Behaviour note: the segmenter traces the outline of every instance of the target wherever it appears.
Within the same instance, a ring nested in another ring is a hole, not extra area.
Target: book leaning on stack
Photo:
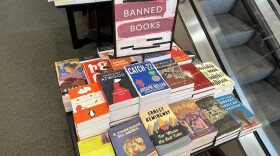
[[[179,124],[178,120],[168,105],[164,105],[160,107],[159,107],[140,113],[139,115],[144,126],[149,136],[159,155],[164,156],[185,155],[189,155],[190,151],[191,144],[191,140],[187,131],[185,131],[183,126]]]
[[[211,62],[204,62],[206,63],[196,64],[196,66],[209,80],[214,86],[215,88],[214,93],[214,97],[217,98],[217,97],[229,94],[231,94],[234,88],[234,81],[229,77],[220,69],[213,63]]]
[[[166,82],[159,73],[156,69],[151,62],[140,62],[142,63],[133,64],[125,67],[125,70],[138,94],[140,99],[139,109],[139,113],[153,108],[158,107],[164,104],[168,104],[170,93],[170,88]]]
[[[110,115],[110,126],[112,126],[116,124],[126,120],[128,118],[137,115],[139,111],[139,97],[128,77],[124,70],[115,70],[117,71],[108,72],[97,75],[99,85],[100,85],[107,100],[109,105]]]
[[[192,138],[191,152],[195,152],[199,150],[207,147],[213,145],[215,137],[216,137],[218,131],[215,126],[213,126],[211,122],[209,120],[204,114],[202,110],[198,107],[194,100],[188,100],[177,103],[171,104],[170,107],[179,121],[181,125],[183,125],[185,130],[189,133],[191,140]]]
[[[194,84],[192,80],[188,77],[187,73],[181,69],[177,63],[172,59],[168,59],[164,60],[156,62],[153,63],[156,68],[170,87],[171,88],[171,92],[170,96],[169,103],[173,103],[189,99],[192,97]]]
[[[78,140],[83,140],[102,133],[107,132],[110,127],[109,124],[110,120],[109,119],[109,115],[110,117],[109,111],[108,104],[105,99],[98,84],[89,84],[87,85],[86,85],[69,90],[69,93],[73,110],[73,114],[75,125]]]
[[[247,134],[251,133],[255,131],[260,127],[262,126],[262,123],[257,119],[256,118],[253,113],[243,106],[243,104],[236,99],[232,94],[230,94],[217,98],[217,101],[222,105],[224,109],[226,109],[231,116],[239,123],[241,124],[241,131],[239,135],[239,137],[241,137]]]
[[[199,107],[203,112],[209,120],[218,130],[218,132],[215,143],[215,146],[221,144],[237,137],[238,137],[241,127],[241,125],[231,117],[229,113],[221,106],[219,102],[218,103],[214,97],[208,97],[197,101],[196,102]]]

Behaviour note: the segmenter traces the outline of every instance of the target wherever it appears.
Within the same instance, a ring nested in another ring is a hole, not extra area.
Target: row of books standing
[[[211,62],[203,63],[195,65],[191,63],[191,59],[178,47],[174,45],[171,51],[153,54],[150,54],[143,58],[135,57],[130,57],[119,59],[110,59],[110,52],[100,53],[100,58],[95,59],[91,58],[77,60],[77,59],[56,62],[56,67],[58,79],[66,111],[73,111],[74,118],[78,140],[84,140],[111,130],[113,126],[120,126],[126,121],[130,122],[139,115],[142,120],[143,125],[160,155],[177,152],[186,154],[188,148],[192,152],[213,144],[213,138],[216,137],[216,145],[238,136],[240,127],[231,132],[226,131],[221,135],[210,134],[210,130],[217,129],[222,132],[225,127],[230,127],[229,124],[222,125],[229,121],[229,115],[225,115],[225,112],[219,104],[213,103],[211,107],[199,106],[201,100],[205,103],[210,101],[215,102],[214,97],[218,97],[232,92],[234,82]],[[194,103],[194,99],[198,105],[196,109],[201,108],[207,110],[207,113],[203,111],[205,115],[199,113],[190,117],[182,117],[182,112],[178,113],[180,117],[172,116],[179,111],[185,111],[190,113],[192,107],[194,110],[196,106],[188,107],[183,102]],[[209,127],[207,136],[211,139],[198,139],[193,136],[195,125]],[[181,139],[176,139],[177,132],[180,132],[180,136],[189,136],[193,142],[191,147],[188,140]],[[257,122],[250,125],[252,131],[256,129],[256,125],[261,125]],[[176,133],[173,136],[163,135],[159,131],[169,134]],[[185,145],[190,147],[179,150],[181,145]],[[175,126],[183,127],[179,130],[171,129]],[[149,124],[145,123],[155,119],[154,123]],[[171,110],[173,105],[178,104],[175,108],[175,110]],[[177,140],[181,140],[181,143],[177,144]],[[195,122],[200,120],[200,125]],[[210,122],[214,126],[208,126]],[[142,139],[132,140],[134,142]],[[107,54],[105,59],[103,54]],[[141,63],[142,59],[146,60]],[[212,122],[210,117],[213,117]]]

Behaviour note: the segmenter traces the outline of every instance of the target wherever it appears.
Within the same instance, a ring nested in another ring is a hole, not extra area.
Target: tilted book
[[[181,125],[183,125],[188,132],[192,140],[208,135],[212,133],[217,133],[217,130],[212,124],[209,120],[204,114],[203,112],[194,101],[195,100],[187,100],[182,102],[171,104],[170,107],[171,109],[179,121]]]
[[[212,97],[207,97],[197,101],[196,102],[200,109],[201,108],[203,112],[210,121],[218,130],[217,138],[218,137],[222,137],[227,136],[228,133],[231,133],[240,130],[240,124],[232,118],[228,112],[221,106],[219,102],[215,101],[217,100],[211,96]]]
[[[63,103],[65,108],[65,111],[68,112],[72,111],[72,108],[69,95],[68,90],[87,84],[86,78],[83,72],[82,64],[79,63],[79,59],[71,59],[67,60],[55,62],[55,66],[58,80],[59,85]]]
[[[102,93],[98,84],[89,84],[80,87],[69,90],[69,93],[73,110],[73,115],[75,123],[77,124],[96,118],[102,118],[102,116],[109,113],[108,103],[106,101]]]
[[[192,62],[192,59],[179,47],[174,43],[173,42],[171,50],[166,52],[167,54],[171,54],[171,58],[173,58],[177,64],[178,63],[180,65],[187,64]]]
[[[144,97],[152,94],[155,93],[167,90],[170,90],[170,88],[166,82],[159,73],[151,62],[142,62],[140,63],[134,64],[125,67],[125,70],[133,84],[136,89],[136,90],[141,97]]]
[[[243,106],[243,104],[236,99],[232,94],[228,94],[228,95],[223,96],[216,99],[223,107],[223,108],[227,110],[230,115],[238,122],[241,124],[241,132],[244,132],[252,129],[253,128],[259,127],[261,126],[261,122],[257,119],[253,113]]]
[[[133,104],[139,103],[139,100],[138,95],[129,78],[125,72],[124,70],[115,70],[117,71],[113,71],[104,73],[97,75],[98,79],[98,81],[100,84],[102,88],[110,107],[115,104],[117,104],[123,102],[127,102],[129,101],[132,105]],[[131,101],[128,100],[133,100]]]
[[[157,152],[148,135],[139,117],[137,117],[133,119],[117,125],[109,129],[109,134],[113,144],[115,150],[117,155],[122,156],[158,156]]]
[[[213,84],[196,68],[196,66],[190,63],[190,64],[181,65],[180,67],[183,69],[192,80],[195,84],[194,85],[194,94],[196,94],[205,91],[209,90],[213,90],[214,88]]]
[[[102,134],[94,136],[94,137],[89,138],[85,140],[80,141],[77,143],[78,145],[79,152],[80,156],[97,156],[102,155],[111,156],[115,156],[115,153],[113,148],[112,145],[111,141],[108,135],[108,133],[102,133]]]
[[[140,113],[139,115],[148,134],[153,144],[156,148],[160,156],[161,155],[167,154],[169,153],[185,147],[191,142],[191,140],[189,136],[184,129],[182,125],[180,125],[178,120],[168,105],[163,105],[163,106],[152,109],[151,110]]]
[[[186,72],[184,72],[174,60],[175,59],[167,59],[165,60],[164,60],[153,63],[154,65],[165,80],[168,84],[172,90],[182,87],[187,88],[192,88],[194,85],[193,81],[189,78]]]
[[[211,62],[204,62],[206,63],[196,64],[196,66],[204,75],[205,76],[209,79],[214,86],[216,91],[223,89],[229,88],[234,86],[234,81],[230,78],[220,69],[213,63]]]
[[[112,67],[109,60],[105,59],[106,60],[94,60],[89,62],[85,62],[83,65],[85,74],[87,78],[89,84],[96,83],[97,83],[97,79],[96,75],[97,75],[104,72],[112,71]]]

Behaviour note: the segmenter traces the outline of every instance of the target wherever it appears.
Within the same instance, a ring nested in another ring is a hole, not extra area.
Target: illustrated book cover
[[[196,64],[196,66],[204,75],[205,76],[209,79],[216,89],[227,87],[233,87],[234,85],[234,81],[230,78],[220,69],[213,63],[211,62],[204,62],[206,63]]]
[[[129,78],[124,70],[115,70],[117,71],[113,71],[104,73],[97,75],[98,79],[99,82],[102,87],[104,93],[109,104],[110,105],[111,105],[128,100],[135,98],[139,98],[138,97],[138,95]],[[139,99],[138,99],[138,103],[139,103]]]
[[[153,144],[156,148],[160,156],[184,147],[190,143],[191,139],[187,133],[182,125],[180,125],[178,120],[168,105],[163,105],[163,106],[152,109],[151,110],[140,113],[139,115],[144,126]]]
[[[184,72],[174,60],[175,59],[168,59],[164,60],[153,63],[154,65],[165,80],[167,82],[171,89],[173,89],[186,86],[189,85],[188,89],[189,88],[193,87],[194,85],[193,81],[189,78],[186,72]]]
[[[85,62],[83,65],[85,74],[87,78],[89,84],[96,83],[97,83],[97,79],[96,75],[97,75],[104,72],[112,71],[112,67],[109,60],[105,59],[106,60],[96,60],[88,62]]]
[[[151,62],[142,62],[140,63],[134,64],[125,67],[125,70],[137,91],[139,96],[146,96],[153,93],[165,90],[170,90],[170,88],[166,82],[159,73]]]
[[[124,156],[158,156],[158,154],[147,133],[139,117],[130,120],[123,123],[117,125],[109,129],[109,134],[115,149],[117,155]]]
[[[78,124],[87,121],[91,119],[96,118],[109,113],[109,109],[108,104],[103,95],[98,84],[90,84],[86,85],[69,90],[69,93],[73,110],[73,115],[75,123]]]
[[[115,156],[115,153],[110,139],[108,133],[102,133],[102,134],[94,136],[94,137],[89,138],[85,140],[80,141],[76,144],[78,144],[78,148],[79,150],[80,156],[100,156],[98,155],[107,156]]]
[[[179,121],[181,125],[183,125],[189,134],[192,140],[194,140],[203,136],[210,134],[214,132],[217,132],[217,130],[209,120],[203,112],[198,106],[195,102],[194,100],[187,100],[185,101],[184,101],[172,104],[170,106],[171,109]]]
[[[232,94],[227,94],[229,95],[222,96],[216,99],[223,107],[224,109],[228,111],[228,112],[235,120],[241,124],[242,131],[245,131],[250,129],[254,127],[257,127],[261,125],[261,122],[257,119],[253,113],[243,106],[243,104],[236,99]]]
[[[211,96],[212,97],[207,97],[200,100],[196,101],[196,103],[210,121],[218,130],[217,138],[218,137],[224,135],[225,135],[241,128],[241,125],[231,117],[229,113],[221,106],[219,102],[217,102],[215,98]]]

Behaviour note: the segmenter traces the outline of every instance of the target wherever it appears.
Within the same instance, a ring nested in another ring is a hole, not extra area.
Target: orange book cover
[[[167,53],[171,54],[171,58],[173,58],[174,59],[176,63],[180,64],[184,64],[191,63],[191,58],[182,50],[174,43],[173,42],[172,48],[169,52],[168,50]]]
[[[113,70],[125,69],[124,68],[124,67],[131,64],[131,62],[132,62],[130,57],[123,57],[125,58],[111,59],[110,61],[113,68]]]
[[[109,109],[108,104],[98,84],[90,84],[86,85],[69,90],[69,95],[71,100],[71,104],[73,109],[73,114],[76,125],[77,124],[90,120],[90,119],[99,117],[108,113],[109,113]]]

